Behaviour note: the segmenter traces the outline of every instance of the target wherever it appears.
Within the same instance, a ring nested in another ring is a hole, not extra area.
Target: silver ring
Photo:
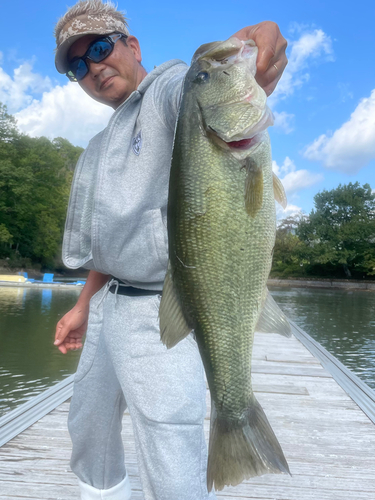
[[[275,68],[278,73],[278,69],[276,65],[277,64],[273,64],[273,65]]]

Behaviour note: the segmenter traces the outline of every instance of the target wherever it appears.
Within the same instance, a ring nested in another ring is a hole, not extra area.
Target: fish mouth
[[[222,130],[219,130],[215,127],[209,126],[206,130],[206,135],[212,139],[216,144],[228,150],[228,149],[236,156],[241,155],[241,152],[247,151],[258,145],[265,140],[267,136],[266,131],[268,127],[273,124],[273,115],[270,109],[266,107],[260,120],[254,125],[252,125],[246,129],[236,133],[226,133]]]
[[[222,135],[222,139],[227,143],[234,142],[241,142],[244,140],[248,140],[252,139],[256,136],[263,132],[270,126],[274,125],[274,117],[272,111],[266,106],[265,106],[258,121],[249,125],[248,127],[236,133],[232,132],[231,137],[228,137],[229,134],[226,134],[226,136]]]
[[[242,138],[238,140],[232,141],[224,140],[212,129],[207,129],[206,132],[207,137],[214,143],[219,147],[230,153],[238,159],[242,159],[248,155],[250,150],[253,153],[261,143],[267,140],[267,135],[265,131],[260,132],[250,138]]]
[[[202,59],[221,74],[227,66],[231,66],[241,63],[241,74],[244,81],[236,88],[230,82],[226,90],[225,99],[221,98],[214,102],[197,100],[201,115],[201,126],[202,132],[219,146],[230,151],[237,157],[242,156],[248,151],[266,139],[265,130],[274,124],[274,115],[266,103],[267,96],[264,91],[255,81],[256,65],[258,49],[253,40],[243,41],[233,37],[225,42],[207,44],[206,49],[197,53],[194,60]]]
[[[256,144],[261,141],[261,136],[262,134],[260,133],[251,138],[244,139],[237,141],[226,142],[227,145],[231,148],[238,150],[247,150],[251,148]]]

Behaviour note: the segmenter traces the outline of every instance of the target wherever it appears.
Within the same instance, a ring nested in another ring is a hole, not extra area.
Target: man
[[[82,347],[82,338],[87,329],[87,337],[76,375],[68,423],[73,445],[71,468],[78,477],[83,500],[99,499],[128,500],[131,494],[129,481],[124,464],[124,452],[120,433],[123,412],[127,406],[132,419],[142,488],[146,500],[192,500],[215,499],[214,491],[208,495],[206,485],[206,469],[207,453],[203,430],[206,390],[202,365],[195,340],[190,336],[168,351],[159,340],[158,310],[168,258],[166,215],[169,173],[174,131],[184,78],[188,66],[177,59],[163,64],[148,74],[141,64],[142,58],[138,40],[129,34],[125,18],[110,3],[104,4],[99,0],[84,0],[72,7],[56,25],[56,68],[76,82],[94,99],[116,109],[105,130],[93,138],[77,165],[70,198],[63,247],[63,261],[70,268],[86,267],[91,270],[76,306],[58,322],[55,343],[63,354]],[[270,95],[286,66],[286,42],[274,23],[266,22],[239,30],[236,36],[245,40],[253,37],[259,48],[257,80]]]

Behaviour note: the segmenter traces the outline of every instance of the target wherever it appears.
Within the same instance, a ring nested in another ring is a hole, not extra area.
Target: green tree
[[[311,264],[328,266],[332,269],[342,269],[347,277],[351,277],[353,272],[371,275],[375,275],[375,197],[369,184],[361,185],[357,182],[346,185],[340,185],[335,189],[329,191],[325,190],[319,193],[314,197],[315,207],[310,214],[308,220],[301,221],[297,229],[296,234],[309,248]]]
[[[302,220],[306,220],[306,215],[301,213],[287,217],[279,222],[276,234],[276,238],[273,256],[272,276],[281,276],[285,277],[298,276],[306,275],[306,265],[308,262],[305,257],[308,250],[306,246],[295,234],[298,227]]]
[[[15,163],[17,156],[17,151],[15,145],[15,141],[19,138],[19,134],[14,117],[8,114],[6,106],[0,103],[0,247],[9,250],[13,241],[13,236],[10,222],[11,220],[9,209],[9,203],[10,191],[12,188]]]
[[[4,147],[4,144],[11,142],[16,138],[19,137],[19,133],[16,124],[15,118],[7,113],[7,107],[0,102],[0,147]]]
[[[18,166],[21,171],[25,171],[31,176],[30,189],[26,190],[22,185],[23,197],[22,202],[18,196],[17,213],[19,251],[23,256],[35,259],[45,265],[51,265],[59,247],[64,222],[67,203],[66,190],[64,190],[66,183],[66,172],[63,159],[50,141],[43,137],[34,139],[23,135],[22,142],[23,155],[19,160]]]
[[[0,258],[8,257],[17,261],[27,259],[45,266],[53,267],[60,250],[71,181],[75,164],[83,149],[72,145],[66,139],[58,138],[52,141],[44,137],[32,138],[20,133],[17,129],[15,119],[7,113],[6,107],[0,104]]]
[[[52,143],[59,154],[64,161],[65,168],[69,171],[73,172],[78,161],[79,157],[84,150],[84,149],[78,146],[74,146],[66,139],[59,137],[54,139],[53,139]]]

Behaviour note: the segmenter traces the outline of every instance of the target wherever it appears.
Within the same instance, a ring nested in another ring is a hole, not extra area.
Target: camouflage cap
[[[123,14],[115,9],[114,5],[109,2],[104,4],[99,0],[81,0],[66,13],[57,23],[55,29],[56,45],[55,64],[56,68],[59,73],[66,73],[68,70],[68,61],[67,56],[70,48],[76,40],[86,35],[92,34],[103,35],[119,32],[129,36],[126,20]]]

